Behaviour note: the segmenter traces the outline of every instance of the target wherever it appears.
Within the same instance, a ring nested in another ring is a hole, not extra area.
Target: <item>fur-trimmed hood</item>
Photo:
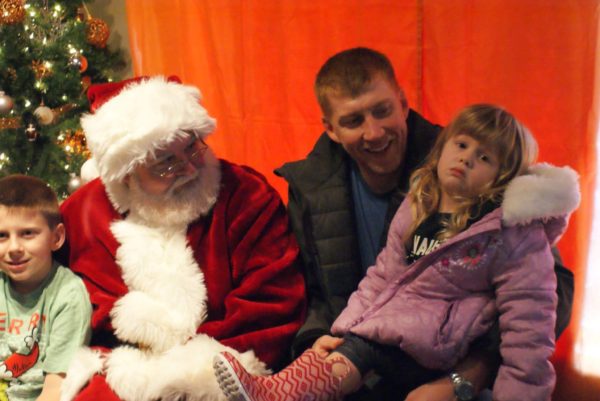
[[[543,222],[546,237],[551,245],[555,245],[566,229],[570,214],[580,205],[580,193],[577,173],[571,167],[558,167],[543,163],[532,166],[527,174],[514,178],[506,189],[501,209],[503,225],[510,227],[528,224],[536,220]]]
[[[527,174],[517,177],[511,181],[506,190],[502,204],[503,214],[502,221],[508,226],[512,226],[529,223],[534,220],[539,219],[545,220],[567,216],[579,206],[580,200],[580,195],[578,175],[570,166],[558,167],[545,163],[541,163],[531,167]]]

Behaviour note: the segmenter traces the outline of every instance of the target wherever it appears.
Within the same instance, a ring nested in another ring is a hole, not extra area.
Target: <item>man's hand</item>
[[[425,384],[418,387],[409,393],[405,400],[406,401],[455,401],[454,388],[449,377],[442,377],[434,381]]]
[[[454,367],[453,371],[455,371],[473,384],[475,394],[477,395],[488,386],[492,385],[495,373],[500,363],[500,358],[499,354],[489,350],[483,349],[472,349],[466,357]],[[448,375],[445,375],[436,380],[422,385],[409,393],[405,401],[455,401],[454,387]]]
[[[312,347],[313,350],[323,357],[327,357],[333,350],[341,345],[345,341],[341,338],[325,335],[318,338],[315,342]]]

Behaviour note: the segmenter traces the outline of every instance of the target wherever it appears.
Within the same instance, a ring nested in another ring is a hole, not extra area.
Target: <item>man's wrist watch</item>
[[[452,372],[449,376],[454,388],[454,393],[458,401],[470,401],[475,397],[473,384],[469,381],[456,372]]]

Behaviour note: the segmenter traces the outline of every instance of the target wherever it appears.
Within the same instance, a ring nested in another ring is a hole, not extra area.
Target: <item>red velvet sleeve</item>
[[[213,212],[213,221],[206,239],[212,243],[210,255],[204,259],[203,269],[209,295],[209,309],[216,312],[200,327],[200,331],[219,339],[225,344],[239,350],[253,349],[259,358],[272,367],[288,352],[293,337],[303,321],[305,310],[305,298],[304,281],[297,264],[298,256],[298,246],[288,224],[288,218],[282,201],[277,193],[262,176],[250,169],[223,163],[222,189],[219,202]],[[221,236],[220,228],[224,231],[227,244],[219,244],[218,238],[210,239],[211,235]],[[227,269],[231,273],[227,280],[220,274]],[[221,280],[210,279],[221,275]]]

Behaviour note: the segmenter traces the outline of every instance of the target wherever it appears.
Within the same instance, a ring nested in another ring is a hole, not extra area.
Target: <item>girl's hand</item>
[[[341,338],[325,335],[316,340],[312,347],[313,350],[323,357],[327,357],[333,350],[341,345],[345,341]]]

